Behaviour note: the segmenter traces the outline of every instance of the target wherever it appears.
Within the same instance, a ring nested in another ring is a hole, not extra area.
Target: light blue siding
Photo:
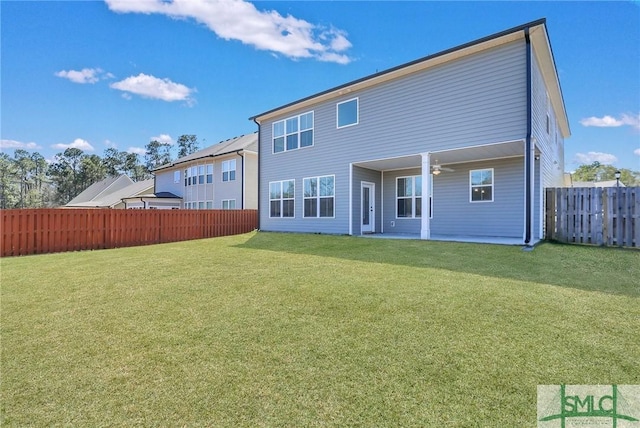
[[[523,157],[452,165],[453,171],[446,171],[433,178],[433,214],[430,225],[432,235],[496,236],[522,238],[524,228],[524,180]],[[421,169],[398,170],[384,172],[384,233],[399,233],[420,234],[422,219],[396,218],[396,179],[400,177],[420,175]],[[469,175],[471,170],[493,168],[494,172],[494,202],[470,202],[470,186]]]
[[[462,147],[522,139],[526,132],[526,68],[525,43],[520,40],[430,68],[362,91],[354,91],[342,97],[299,110],[261,123],[260,142],[260,226],[262,230],[336,233],[349,233],[349,163]],[[314,111],[314,146],[276,154],[272,153],[272,122],[310,111]],[[335,219],[302,219],[302,179],[306,177],[335,174]],[[269,219],[269,182],[295,178],[296,184],[295,219]],[[336,104],[355,97],[359,98],[359,125],[336,129]],[[353,180],[352,203],[354,210],[352,221],[353,232],[359,231],[359,180]],[[388,232],[388,217],[385,204],[384,229]],[[479,216],[493,217],[488,207]]]
[[[441,235],[492,236],[522,238],[524,228],[524,180],[523,157],[513,158],[453,165],[455,172],[444,172],[434,178],[433,217],[431,221],[431,233]],[[469,174],[471,170],[493,168],[494,174],[493,202],[470,202],[470,189]]]
[[[155,174],[155,192],[168,192],[172,193],[177,196],[182,197],[184,192],[184,172],[179,168],[175,168],[171,169],[163,170]],[[179,170],[180,178],[179,183],[174,183],[174,172]]]

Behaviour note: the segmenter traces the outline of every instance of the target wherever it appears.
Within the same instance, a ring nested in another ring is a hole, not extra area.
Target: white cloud
[[[115,77],[110,73],[105,73],[102,69],[98,68],[85,68],[79,71],[73,70],[66,71],[64,70],[55,73],[55,76],[65,78],[75,83],[84,84],[88,83],[93,84],[101,80]]]
[[[638,156],[640,156],[640,148],[636,149],[635,149],[633,153]]]
[[[109,86],[125,92],[124,97],[126,98],[131,93],[147,98],[158,99],[169,102],[178,101],[186,101],[189,105],[195,101],[190,97],[195,90],[179,83],[175,83],[166,78],[162,79],[141,73],[137,76],[131,76],[121,81],[113,83]]]
[[[596,161],[602,164],[612,164],[618,161],[617,157],[615,155],[606,153],[598,152],[589,152],[585,154],[583,153],[576,153],[575,158],[575,162],[582,164],[591,164]]]
[[[125,151],[128,153],[134,153],[140,155],[144,155],[146,154],[146,150],[145,148],[135,147],[130,147]]]
[[[21,149],[32,150],[39,149],[42,147],[34,142],[22,142],[14,140],[4,139],[0,139],[0,148],[5,149]]]
[[[172,145],[174,144],[174,142],[171,136],[167,134],[160,134],[159,136],[155,136],[150,138],[150,141],[157,141],[161,143]]]
[[[117,144],[107,139],[104,142],[105,146],[108,148],[117,148]]]
[[[63,144],[61,143],[50,146],[53,148],[63,150],[69,148],[76,148],[85,151],[95,151],[94,147],[87,141],[80,138],[76,138],[73,142],[69,144]]]
[[[253,4],[243,0],[175,0],[171,1],[161,0],[105,0],[111,11],[122,13],[142,13],[146,14],[157,13],[180,19],[191,18],[205,25],[222,39],[229,40],[237,40],[258,49],[278,53],[293,59],[309,58],[346,64],[352,60],[342,53],[352,46],[346,37],[346,32],[333,28],[326,28],[289,15],[283,16],[276,11],[259,11]]]
[[[619,118],[615,118],[611,116],[607,115],[600,118],[596,117],[591,117],[580,120],[580,122],[583,126],[588,127],[592,126],[595,127],[609,127],[632,126],[633,128],[640,129],[640,114],[636,115],[622,114]]]

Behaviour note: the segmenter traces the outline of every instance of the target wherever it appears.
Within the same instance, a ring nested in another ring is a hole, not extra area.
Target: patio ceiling
[[[449,150],[431,152],[431,164],[446,165],[480,161],[513,157],[524,156],[524,144],[522,140],[515,141]],[[371,160],[353,163],[356,166],[381,171],[415,168],[421,167],[422,163],[422,157],[420,153],[416,154],[392,158]]]

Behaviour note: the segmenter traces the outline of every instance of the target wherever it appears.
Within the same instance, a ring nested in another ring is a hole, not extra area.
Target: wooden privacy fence
[[[546,226],[545,235],[546,239],[569,243],[631,247],[640,248],[640,187],[622,187],[618,188],[552,188],[546,189]]]
[[[154,244],[231,235],[249,232],[257,228],[257,210],[127,210],[105,209],[21,209],[17,210],[1,210],[2,239],[0,253],[1,257],[32,254],[101,249]]]

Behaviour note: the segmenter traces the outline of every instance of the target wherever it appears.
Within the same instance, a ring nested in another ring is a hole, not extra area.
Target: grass
[[[536,387],[540,384],[640,384],[640,252],[544,243],[529,253],[517,247],[274,233],[255,233],[229,237],[135,248],[8,258],[1,260],[1,426],[350,426],[523,427],[536,425]]]

